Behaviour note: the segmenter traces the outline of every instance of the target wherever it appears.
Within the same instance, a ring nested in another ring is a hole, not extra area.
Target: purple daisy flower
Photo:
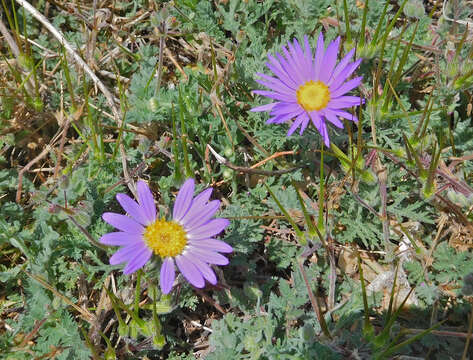
[[[176,199],[173,211],[173,219],[169,221],[158,217],[152,194],[147,184],[142,181],[137,182],[138,203],[125,194],[117,194],[117,200],[129,216],[108,212],[103,214],[102,219],[120,231],[106,234],[99,239],[102,244],[117,246],[122,246],[110,259],[110,264],[114,265],[126,262],[123,274],[130,274],[143,267],[149,260],[153,253],[162,258],[162,265],[160,271],[160,286],[163,293],[167,294],[171,291],[175,277],[175,263],[189,283],[198,288],[204,288],[205,280],[214,285],[218,282],[216,276],[209,264],[224,265],[228,264],[228,259],[219,253],[229,253],[233,251],[232,247],[222,241],[213,238],[229,225],[229,220],[221,218],[212,219],[221,204],[219,200],[209,201],[213,188],[206,189],[194,198],[194,179],[188,179],[180,189]]]
[[[342,109],[359,105],[364,101],[358,96],[345,96],[346,93],[360,85],[362,76],[346,81],[361,63],[361,58],[350,64],[350,62],[355,50],[353,49],[336,65],[337,58],[340,41],[340,36],[325,49],[323,35],[320,33],[314,58],[306,35],[304,39],[304,51],[296,39],[295,39],[282,49],[284,56],[276,52],[276,57],[268,54],[269,61],[265,65],[274,73],[275,78],[258,72],[257,74],[262,80],[255,80],[272,91],[256,90],[253,93],[265,96],[277,101],[251,109],[254,112],[270,112],[270,119],[266,122],[279,124],[295,118],[286,136],[290,136],[299,126],[301,135],[311,120],[327,145],[331,145],[326,124],[326,119],[338,128],[343,128],[343,124],[338,117],[357,122],[358,118]]]

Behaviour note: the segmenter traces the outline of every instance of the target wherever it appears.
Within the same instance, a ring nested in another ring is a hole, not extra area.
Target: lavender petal
[[[229,224],[229,220],[222,218],[213,219],[201,226],[188,231],[188,235],[189,239],[195,239],[193,240],[202,239],[206,239],[218,234],[226,228]]]
[[[126,194],[118,193],[116,197],[118,201],[124,210],[134,219],[141,224],[146,226],[148,224],[148,220],[144,210],[141,206]]]
[[[194,203],[188,213],[192,212],[191,216],[187,219],[182,221],[183,226],[187,232],[191,232],[193,230],[209,221],[216,213],[220,206],[220,200],[214,200],[205,205],[195,206]]]
[[[135,258],[137,252],[141,252],[143,249],[147,249],[146,245],[144,243],[141,243],[137,244],[129,245],[120,249],[116,252],[114,254],[110,259],[109,261],[111,265],[116,265],[124,262],[128,262]]]
[[[185,181],[185,182],[182,186],[179,191],[174,205],[173,214],[173,219],[179,222],[186,214],[190,207],[192,203],[195,185],[194,183],[194,179],[190,178]]]
[[[233,252],[233,248],[231,246],[224,242],[216,239],[206,239],[202,240],[191,240],[189,241],[189,245],[200,248],[204,250],[217,251],[215,252],[229,253]]]
[[[134,273],[136,271],[144,266],[148,261],[152,255],[152,251],[146,247],[145,247],[137,253],[133,259],[129,261],[125,268],[123,269],[123,273],[127,275]]]
[[[160,287],[163,294],[168,294],[171,290],[174,283],[175,277],[175,267],[173,258],[169,257],[168,257],[163,260],[163,262],[160,271]]]
[[[228,265],[229,261],[226,257],[216,252],[201,248],[191,245],[189,245],[187,250],[186,255],[198,258],[198,259],[207,263],[219,265]]]
[[[208,264],[194,257],[190,258],[184,255],[181,255],[184,257],[196,267],[204,278],[208,281],[213,285],[217,284],[217,279],[215,274]]]
[[[279,102],[274,102],[272,103],[268,103],[270,104],[263,105],[250,109],[251,112],[262,112],[271,111],[276,104],[279,104]]]
[[[137,185],[138,201],[142,208],[148,222],[149,223],[153,223],[156,219],[156,208],[153,196],[149,187],[144,181],[138,181]]]
[[[137,222],[129,217],[124,215],[108,212],[107,212],[102,215],[103,220],[105,221],[119,230],[132,234],[142,234],[144,229],[142,225]]]
[[[180,255],[175,258],[178,267],[183,276],[187,279],[189,283],[198,288],[202,288],[205,286],[205,282],[198,268],[190,261],[185,257]]]
[[[132,234],[124,232],[112,232],[104,235],[100,238],[99,242],[106,245],[119,246],[123,246],[130,245],[138,243],[143,242],[142,235],[138,234]]]

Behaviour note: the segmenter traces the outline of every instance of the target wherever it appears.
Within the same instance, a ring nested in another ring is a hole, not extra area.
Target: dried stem
[[[70,43],[65,38],[60,31],[59,31],[37,10],[28,2],[24,0],[14,0],[35,18],[48,29],[48,30],[64,47],[68,53],[74,60],[77,64],[80,67],[84,70],[103,94],[105,96],[114,116],[115,120],[120,128],[122,125],[122,116],[120,110],[115,104],[113,95],[95,74],[93,71],[74,49]],[[127,168],[126,155],[125,150],[122,143],[120,143],[120,150],[124,177],[132,193],[135,194],[135,188],[131,181]]]

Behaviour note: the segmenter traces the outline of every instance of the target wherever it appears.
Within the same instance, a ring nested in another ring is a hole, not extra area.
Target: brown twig
[[[277,152],[261,161],[256,164],[253,165],[249,168],[253,169],[258,167],[275,158],[286,155],[293,155],[299,152],[293,150],[291,151],[287,151]]]
[[[268,176],[279,175],[289,173],[305,167],[306,165],[299,166],[287,169],[270,171],[268,170],[255,169],[251,167],[250,168],[237,166],[232,163],[225,158],[220,155],[208,144],[207,146],[215,157],[219,163],[231,169],[242,173],[262,175]]]
[[[115,103],[114,98],[112,94],[84,60],[80,56],[74,49],[70,43],[66,40],[62,33],[55,28],[43,15],[26,0],[14,0],[43,25],[64,47],[67,52],[91,79],[104,95],[112,111],[115,120],[120,127],[122,126],[121,112]],[[119,147],[122,160],[123,173],[131,192],[135,195],[135,189],[130,179],[127,166],[125,149],[122,142]]]

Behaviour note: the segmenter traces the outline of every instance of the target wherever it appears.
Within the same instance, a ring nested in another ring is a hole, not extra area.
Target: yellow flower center
[[[315,82],[311,80],[304,84],[299,87],[296,93],[297,95],[297,102],[308,112],[325,108],[330,100],[330,93],[329,89],[323,82],[319,81]]]
[[[146,227],[143,236],[148,247],[153,250],[154,253],[162,258],[169,257],[174,257],[177,255],[181,254],[187,243],[187,236],[185,231],[182,226],[175,222],[171,221],[166,221],[163,219],[157,219],[156,221]]]

